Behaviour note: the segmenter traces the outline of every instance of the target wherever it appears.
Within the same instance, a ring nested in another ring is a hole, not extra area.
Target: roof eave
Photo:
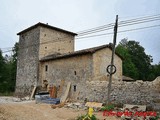
[[[52,26],[51,26],[47,24],[41,23],[40,22],[36,24],[26,29],[25,29],[22,31],[16,34],[19,35],[20,35],[36,27],[41,26],[46,27],[52,29],[53,29],[64,32],[71,34],[75,36],[79,34],[72,32],[59,28]]]

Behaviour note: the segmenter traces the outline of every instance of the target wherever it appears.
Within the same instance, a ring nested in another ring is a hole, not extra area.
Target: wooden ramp
[[[63,103],[65,102],[69,94],[69,93],[71,86],[71,82],[68,82],[66,90],[63,96],[61,97],[60,102]]]

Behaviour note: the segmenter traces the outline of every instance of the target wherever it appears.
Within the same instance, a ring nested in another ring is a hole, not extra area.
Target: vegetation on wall
[[[126,39],[122,39],[121,41],[116,48],[116,52],[121,55],[124,60],[123,61],[123,75],[134,78],[135,80],[139,79],[140,80],[152,80],[156,78],[158,76],[160,76],[160,63],[155,65],[152,65],[153,60],[151,55],[147,55],[145,52],[145,49],[141,46],[139,42],[133,41],[129,41]]]

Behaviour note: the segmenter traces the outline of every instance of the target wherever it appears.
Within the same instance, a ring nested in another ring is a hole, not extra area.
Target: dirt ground
[[[29,102],[23,102],[11,103],[13,102],[5,103],[0,103],[0,120],[76,120],[75,118],[79,115],[85,114],[88,112],[83,110],[76,110],[69,108],[59,108],[53,109],[47,104],[35,104],[34,100]],[[96,116],[101,120],[118,120],[118,118],[113,117],[109,117],[103,116],[103,113],[101,112],[95,112]]]

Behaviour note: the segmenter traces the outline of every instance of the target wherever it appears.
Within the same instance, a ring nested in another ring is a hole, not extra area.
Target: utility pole
[[[109,79],[108,90],[108,103],[112,102],[110,100],[111,87],[112,81],[112,73],[114,64],[114,60],[115,48],[117,35],[118,23],[118,15],[116,15],[116,20],[114,28],[114,35],[113,39],[112,52],[111,64],[110,73]]]

